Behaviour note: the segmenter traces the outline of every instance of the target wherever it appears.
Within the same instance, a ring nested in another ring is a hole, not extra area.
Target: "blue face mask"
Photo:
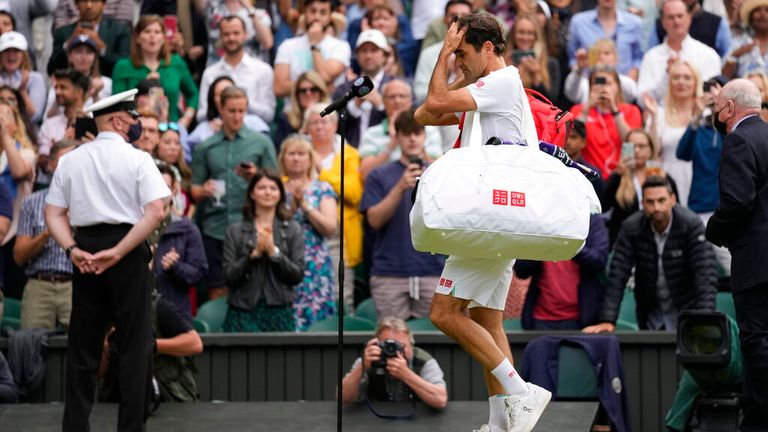
[[[142,123],[138,121],[134,124],[129,126],[127,133],[126,133],[128,141],[132,144],[141,138],[143,132]]]

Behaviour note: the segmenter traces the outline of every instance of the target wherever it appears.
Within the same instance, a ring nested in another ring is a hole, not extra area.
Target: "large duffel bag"
[[[413,208],[410,215],[413,247],[419,251],[480,258],[515,258],[548,261],[569,260],[580,251],[588,234],[590,213],[600,213],[600,203],[590,182],[576,169],[566,167],[561,161],[532,147],[521,145],[473,145],[468,147],[452,149],[429,166],[420,179]]]

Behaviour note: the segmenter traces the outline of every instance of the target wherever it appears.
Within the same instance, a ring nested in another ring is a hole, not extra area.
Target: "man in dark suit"
[[[728,134],[724,140],[719,172],[720,204],[707,225],[706,236],[714,245],[729,247],[732,257],[732,287],[744,364],[744,418],[741,425],[741,432],[765,431],[768,426],[768,312],[768,222],[768,125],[760,119],[761,96],[757,86],[748,80],[738,79],[727,83],[715,98],[714,124],[716,129]]]
[[[131,28],[125,22],[103,17],[105,0],[76,0],[76,4],[80,14],[79,21],[62,27],[54,31],[53,51],[47,67],[48,75],[52,74],[56,70],[68,67],[68,61],[65,47],[69,47],[71,42],[81,34],[85,34],[96,42],[101,75],[111,76],[114,64],[119,58],[130,56]]]

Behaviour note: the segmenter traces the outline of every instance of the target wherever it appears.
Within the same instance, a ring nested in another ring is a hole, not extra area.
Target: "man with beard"
[[[309,70],[313,70],[321,76],[329,86],[337,86],[345,83],[344,72],[350,65],[351,50],[348,43],[328,34],[331,23],[332,0],[305,0],[303,13],[306,25],[306,32],[299,36],[285,40],[278,48],[274,62],[275,68],[274,91],[277,97],[285,97],[289,95],[296,79],[300,74]],[[286,104],[290,104],[290,100],[286,97]]]
[[[41,126],[38,138],[38,148],[39,156],[37,164],[40,169],[45,169],[48,161],[48,156],[53,144],[64,138],[67,127],[73,124],[78,114],[82,111],[90,85],[90,79],[74,69],[57,70],[53,73],[56,103],[59,107],[63,107],[64,112],[51,117],[46,117]]]
[[[642,185],[642,209],[625,220],[618,235],[609,271],[609,283],[606,288],[601,307],[599,324],[587,327],[583,331],[589,333],[595,333],[614,330],[623,293],[634,266],[635,268],[635,289],[637,322],[641,329],[676,331],[678,313],[683,310],[711,310],[715,308],[716,281],[716,264],[712,247],[706,240],[703,225],[698,216],[686,207],[678,205],[667,177],[649,176]]]
[[[248,113],[257,115],[267,123],[273,120],[275,108],[275,94],[273,87],[274,72],[271,66],[257,58],[253,57],[246,53],[245,46],[247,36],[245,22],[238,15],[223,17],[219,25],[220,37],[219,41],[223,48],[224,54],[223,58],[204,70],[201,81],[199,104],[197,114],[197,119],[200,123],[205,120],[208,107],[208,92],[212,83],[220,76],[230,76],[236,85],[246,91],[248,99]]]

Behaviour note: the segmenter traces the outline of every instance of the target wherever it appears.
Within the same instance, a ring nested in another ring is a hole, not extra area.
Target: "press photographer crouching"
[[[447,404],[447,390],[443,372],[438,363],[429,353],[415,346],[411,331],[403,319],[389,317],[381,320],[373,338],[367,342],[362,352],[362,356],[356,359],[351,369],[343,379],[342,401],[345,405],[366,400],[378,402],[379,407],[384,402],[407,402],[411,400],[419,400],[432,408],[443,409]]]

